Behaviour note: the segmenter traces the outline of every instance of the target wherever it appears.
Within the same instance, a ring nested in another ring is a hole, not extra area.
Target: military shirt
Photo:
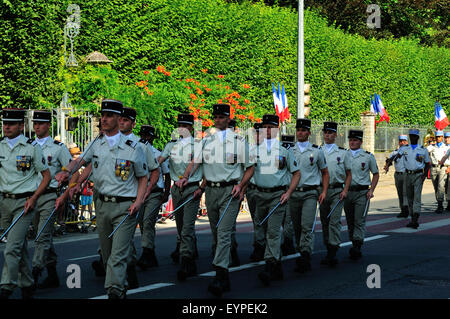
[[[321,170],[327,168],[327,165],[323,150],[316,145],[312,144],[308,142],[306,147],[301,151],[298,143],[292,148],[296,161],[300,168],[301,178],[299,182],[298,187],[320,185],[321,181]]]
[[[11,150],[5,138],[0,141],[0,191],[5,193],[18,194],[36,191],[40,183],[39,173],[49,168],[48,167],[41,148],[35,141],[29,139],[22,135],[20,135],[18,141]]]
[[[417,170],[424,169],[426,163],[430,162],[429,154],[426,148],[418,145],[414,150],[410,145],[401,148],[399,151],[401,153],[404,165],[406,170],[410,170],[413,171]]]
[[[249,150],[249,146],[246,140],[231,130],[219,131],[212,135],[204,139],[202,150],[199,161],[200,160],[203,166],[203,173],[206,180],[213,182],[227,182],[235,180],[241,180],[245,170],[255,164],[255,158],[250,158]],[[225,134],[220,137],[219,134]]]
[[[439,147],[436,142],[436,144],[431,147],[430,147],[429,151],[430,161],[431,159],[431,164],[436,165],[438,165],[440,161],[446,154],[448,150],[448,148],[443,142]]]
[[[149,176],[151,171],[158,168],[159,167],[159,163],[158,163],[150,146],[152,146],[146,141],[142,140],[138,137],[132,133],[129,135],[124,135],[126,139],[128,139],[138,143],[138,147],[141,147],[144,153],[146,160],[147,168],[148,166]]]
[[[143,149],[140,147],[138,142],[130,140],[121,134],[117,143],[111,147],[104,136],[90,143],[96,143],[92,147],[88,146],[88,150],[85,153],[84,160],[88,163],[92,162],[92,177],[96,190],[103,195],[129,197],[137,197],[138,181],[135,177],[142,177],[148,175],[148,169]]]
[[[299,170],[299,167],[294,157],[293,152],[282,146],[278,140],[275,140],[272,144],[269,152],[266,141],[256,146],[256,158],[257,160],[254,175],[253,173],[254,182],[257,186],[265,188],[271,188],[281,186],[287,186],[290,184],[293,173]]]
[[[62,166],[67,166],[72,159],[72,157],[67,147],[63,143],[53,140],[50,136],[48,138],[42,146],[41,146],[44,158],[45,158],[52,178],[50,183],[48,187],[53,188],[58,188],[58,183],[54,178],[57,173],[61,171]],[[38,174],[40,182],[42,180],[42,176]]]
[[[362,149],[361,148],[354,157],[351,149],[346,152],[348,152],[351,164],[351,169],[352,177],[351,186],[360,185],[365,185],[363,186],[371,185],[371,180],[370,173],[375,174],[379,172],[376,160],[373,154],[369,152]]]
[[[168,164],[170,172],[171,179],[175,182],[182,178],[185,172],[187,167],[193,159],[195,154],[201,153],[201,148],[202,144],[198,142],[192,137],[189,138],[181,139],[177,141],[172,141],[167,144],[161,154],[161,158],[168,159]],[[189,179],[189,183],[193,182],[197,182],[201,181],[203,173],[202,165],[199,166]]]
[[[164,180],[163,175],[169,173],[169,170],[167,161],[165,161],[160,165],[159,170],[159,178],[157,183],[157,187],[164,189]],[[160,151],[153,146],[154,145],[149,144],[149,146],[152,151],[154,158],[158,158],[161,154],[161,151]]]
[[[328,168],[330,180],[329,179],[329,184],[344,184],[346,177],[346,171],[351,170],[351,162],[347,150],[334,144],[329,148],[325,144],[322,148]]]

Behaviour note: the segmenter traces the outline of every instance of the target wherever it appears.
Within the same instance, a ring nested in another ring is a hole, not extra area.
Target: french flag
[[[376,122],[378,123],[384,121],[386,121],[388,124],[390,119],[388,114],[386,110],[383,105],[383,104],[379,95],[375,93],[375,99],[374,101],[376,106],[375,108],[377,109],[379,116],[380,114],[380,120]]]
[[[291,115],[288,109],[287,95],[286,94],[285,89],[283,84],[282,86],[281,97],[282,101],[283,111],[283,120],[280,122],[282,122],[287,119],[288,120],[290,119]]]
[[[283,108],[281,99],[277,90],[273,82],[273,94],[274,104],[276,112],[276,114],[280,119],[281,123],[284,119],[283,118]],[[279,87],[279,84],[278,85]]]
[[[450,123],[439,101],[436,101],[435,104],[435,126],[437,130],[442,130],[447,127]]]

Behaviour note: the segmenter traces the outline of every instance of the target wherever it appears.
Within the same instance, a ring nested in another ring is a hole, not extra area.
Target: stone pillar
[[[375,114],[369,111],[360,114],[361,124],[361,125],[363,129],[363,141],[362,148],[367,151],[374,153],[375,147]]]

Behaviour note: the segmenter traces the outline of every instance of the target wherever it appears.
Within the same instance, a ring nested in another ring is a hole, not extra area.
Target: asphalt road
[[[420,228],[416,231],[404,227],[408,220],[394,218],[399,212],[396,199],[372,201],[367,221],[366,241],[363,247],[363,258],[355,263],[347,258],[350,245],[345,226],[342,236],[342,246],[338,253],[339,264],[334,270],[320,264],[320,260],[327,253],[322,241],[320,223],[315,236],[315,247],[312,259],[312,271],[304,274],[299,274],[293,271],[295,264],[295,255],[285,257],[283,262],[284,280],[272,283],[270,287],[263,287],[257,278],[257,273],[263,269],[263,263],[250,263],[249,259],[252,249],[252,227],[248,214],[239,215],[237,230],[238,251],[242,266],[230,271],[231,291],[224,294],[224,298],[233,300],[250,299],[257,301],[273,299],[322,299],[347,298],[368,299],[417,299],[450,299],[450,211],[440,215],[434,213],[434,195],[426,193],[423,197],[423,211]],[[198,266],[198,275],[182,283],[177,281],[176,276],[178,265],[173,265],[170,255],[175,246],[175,222],[169,221],[164,225],[158,224],[156,248],[159,266],[145,271],[138,269],[139,288],[128,292],[128,299],[182,299],[181,303],[176,303],[179,308],[189,305],[189,300],[215,300],[207,291],[207,287],[212,278],[210,237],[209,224],[206,217],[201,217],[197,223],[197,237],[199,253]],[[58,257],[58,264],[57,268],[60,279],[60,287],[52,290],[37,290],[35,299],[105,299],[104,278],[95,277],[91,264],[97,258],[98,239],[96,233],[90,230],[88,234],[69,234],[55,239],[55,246]],[[81,288],[68,288],[66,281],[72,273],[67,267],[74,264],[79,266],[81,271]],[[368,270],[369,265],[379,265],[379,287],[369,288],[367,282],[378,283],[373,272]],[[135,240],[136,247],[140,255],[140,235],[137,229]],[[16,289],[11,298],[20,298],[20,290]],[[29,247],[30,257],[33,252],[33,244],[30,240]],[[0,264],[3,264],[3,254],[0,254]],[[0,244],[2,252],[5,244]],[[341,219],[345,225],[345,218]]]

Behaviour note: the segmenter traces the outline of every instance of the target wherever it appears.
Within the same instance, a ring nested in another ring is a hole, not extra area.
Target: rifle
[[[389,168],[392,164],[393,162],[398,160],[398,159],[402,157],[402,153],[401,155],[398,151],[397,153],[393,155],[390,157],[386,157],[386,159],[385,164],[383,169],[384,169],[387,174],[388,167]]]

